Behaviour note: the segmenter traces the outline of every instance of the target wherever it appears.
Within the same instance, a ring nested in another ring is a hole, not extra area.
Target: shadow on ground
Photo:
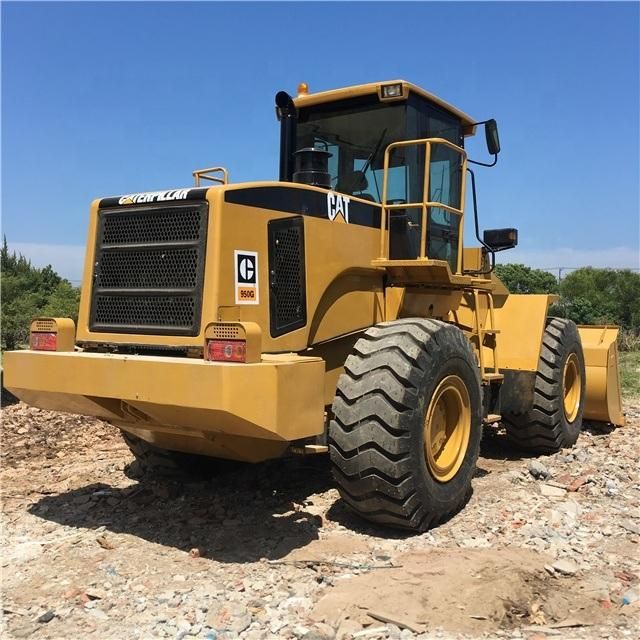
[[[496,460],[508,460],[512,461],[523,460],[539,457],[539,454],[524,450],[514,445],[508,438],[504,429],[498,426],[486,426],[483,430],[483,434],[481,442],[480,453],[481,458]]]
[[[198,547],[205,557],[222,562],[254,562],[261,559],[278,559],[318,538],[322,518],[304,509],[311,506],[310,496],[328,490],[332,484],[327,460],[314,459],[291,459],[252,465],[242,465],[212,479],[196,480],[188,476],[158,477],[144,477],[136,484],[121,489],[99,482],[60,494],[46,496],[30,507],[29,512],[41,518],[69,526],[91,529],[104,526],[108,532],[133,535],[151,542],[185,551]]]

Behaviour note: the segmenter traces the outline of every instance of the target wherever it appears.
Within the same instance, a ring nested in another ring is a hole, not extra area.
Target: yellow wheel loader
[[[479,230],[473,165],[494,166],[500,147],[496,120],[478,121],[417,86],[398,80],[313,93],[302,83],[295,98],[282,91],[275,96],[281,136],[279,181],[232,184],[222,166],[194,172],[195,187],[103,197],[92,202],[78,324],[63,318],[36,318],[31,326],[30,349],[5,353],[5,385],[17,397],[37,407],[96,416],[120,428],[134,455],[146,466],[192,466],[203,457],[254,462],[290,455],[328,452],[341,496],[358,514],[371,521],[421,531],[433,526],[461,507],[469,493],[483,425],[502,421],[511,440],[526,450],[549,453],[574,444],[585,418],[623,425],[617,366],[616,327],[577,327],[569,320],[547,317],[552,295],[511,295],[494,274],[495,253],[517,245],[516,229]],[[483,124],[491,162],[468,159],[464,142]],[[463,226],[468,184],[478,247],[463,247]]]

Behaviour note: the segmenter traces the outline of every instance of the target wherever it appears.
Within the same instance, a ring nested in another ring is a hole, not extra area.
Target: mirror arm
[[[475,180],[475,174],[468,166],[466,169],[469,173],[471,177],[471,184],[473,208],[474,212],[475,234],[477,240],[487,251],[490,256],[490,266],[489,270],[467,271],[463,272],[466,274],[475,275],[487,275],[494,271],[495,265],[495,252],[481,238],[479,232],[479,226]]]
[[[496,165],[497,163],[498,158],[498,154],[494,154],[494,159],[492,163],[484,163],[479,161],[475,161],[468,158],[466,163],[469,163],[481,166],[488,167],[492,167]]]

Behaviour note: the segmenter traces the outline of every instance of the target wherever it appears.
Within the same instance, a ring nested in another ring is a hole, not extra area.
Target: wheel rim
[[[428,468],[435,479],[441,482],[446,482],[455,476],[461,466],[467,451],[471,427],[471,417],[470,398],[466,385],[459,376],[451,375],[444,378],[437,387],[432,397],[427,411],[423,430],[425,455]]]
[[[576,353],[571,353],[565,364],[563,377],[564,409],[565,416],[568,422],[573,422],[577,416],[580,404],[581,396],[581,376],[578,364],[578,359]]]

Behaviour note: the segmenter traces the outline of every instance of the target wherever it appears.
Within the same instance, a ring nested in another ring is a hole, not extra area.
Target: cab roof
[[[465,137],[475,135],[475,120],[465,113],[431,93],[426,91],[414,84],[404,80],[391,80],[357,85],[313,93],[299,93],[294,99],[295,107],[300,108],[325,103],[366,95],[376,94],[383,100],[391,100],[381,98],[381,86],[401,84],[403,88],[402,96],[392,100],[406,100],[410,91],[432,102],[461,120]]]

